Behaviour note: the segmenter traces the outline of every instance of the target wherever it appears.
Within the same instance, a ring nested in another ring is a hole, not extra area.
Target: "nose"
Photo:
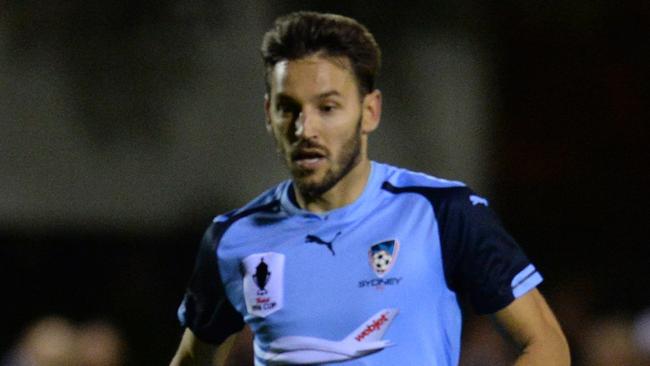
[[[305,116],[304,118],[305,112],[301,111],[298,116],[295,122],[295,133],[296,137],[301,137],[304,133],[304,122]]]
[[[313,114],[308,111],[303,109],[299,114],[295,122],[295,137],[306,139],[314,137],[315,133],[315,124],[316,122]]]

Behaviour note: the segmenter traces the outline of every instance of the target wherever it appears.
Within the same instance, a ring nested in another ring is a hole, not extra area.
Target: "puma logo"
[[[469,198],[473,206],[480,205],[488,206],[488,202],[485,198],[475,195],[470,195]]]
[[[336,255],[332,245],[333,243],[341,233],[340,231],[336,233],[336,235],[330,241],[326,241],[315,235],[308,234],[305,238],[305,243],[313,243],[321,245],[324,245],[331,251],[332,255]]]

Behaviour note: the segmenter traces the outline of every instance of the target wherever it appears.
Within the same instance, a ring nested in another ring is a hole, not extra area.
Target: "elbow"
[[[522,365],[557,366],[570,366],[571,362],[570,350],[568,342],[562,331],[554,329],[545,333],[537,339],[531,340],[531,342],[523,348],[520,360],[525,362],[517,363],[517,366]]]

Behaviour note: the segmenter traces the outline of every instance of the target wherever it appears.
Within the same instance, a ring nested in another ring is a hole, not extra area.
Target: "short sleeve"
[[[240,330],[243,326],[242,316],[237,312],[227,298],[221,281],[216,253],[219,241],[226,227],[225,223],[214,222],[206,231],[201,242],[194,269],[182,302],[178,310],[178,317],[182,326],[190,328],[195,335],[204,342],[215,344],[221,343],[230,335]]]
[[[456,187],[448,190],[444,198],[439,196],[436,212],[439,228],[446,277],[448,285],[452,290],[468,295],[471,303],[477,313],[484,314],[496,312],[537,286],[543,279],[520,247],[506,231],[494,212],[490,208],[486,199],[475,194],[467,187]]]

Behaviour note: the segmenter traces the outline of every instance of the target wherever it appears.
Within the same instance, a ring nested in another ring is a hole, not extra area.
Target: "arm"
[[[179,347],[174,357],[171,362],[170,366],[203,365],[236,366],[253,366],[253,348],[252,344],[253,334],[249,327],[245,326],[242,330],[236,333],[230,337],[218,347],[214,345],[204,342],[197,338],[191,330],[187,327],[184,333]]]
[[[254,362],[253,339],[253,333],[247,324],[243,329],[231,337],[231,341],[227,350],[224,350],[225,358],[222,366],[253,366]]]
[[[172,361],[170,366],[199,365],[216,365],[215,355],[219,347],[222,354],[229,349],[232,342],[227,342],[229,336],[234,339],[233,335],[240,331],[244,324],[241,315],[228,300],[221,278],[221,273],[216,252],[227,223],[214,221],[206,231],[201,242],[194,269],[177,314],[181,325],[185,330],[178,349]]]
[[[217,347],[199,340],[189,328],[186,328],[177,352],[171,362],[170,366],[182,366],[205,365],[211,365],[215,355]]]
[[[570,365],[570,357],[568,344],[559,324],[545,300],[537,289],[533,289],[526,294],[515,300],[509,305],[494,314],[495,319],[499,325],[506,333],[520,348],[520,354],[515,364],[517,366],[535,365],[552,366],[559,366]]]

